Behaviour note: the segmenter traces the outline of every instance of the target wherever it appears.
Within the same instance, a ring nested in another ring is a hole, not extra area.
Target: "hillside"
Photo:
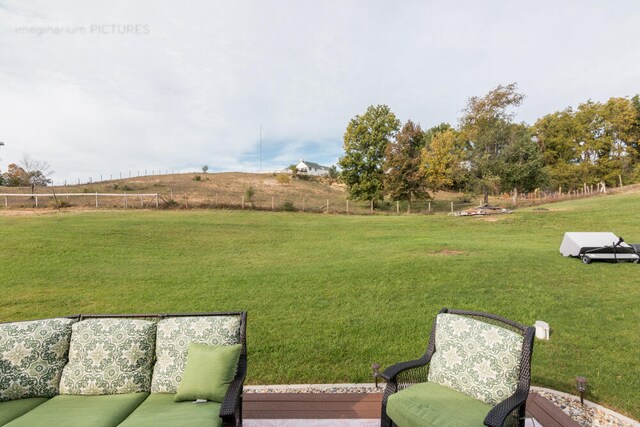
[[[313,178],[290,178],[286,181],[274,174],[265,174],[229,172],[227,173],[193,173],[160,175],[128,178],[76,185],[48,187],[37,189],[36,193],[81,193],[89,195],[95,193],[123,194],[159,193],[161,207],[169,205],[173,207],[226,207],[241,208],[243,196],[245,196],[245,208],[285,210],[302,210],[310,212],[325,212],[328,200],[330,212],[345,213],[347,208],[346,191],[344,186],[336,183],[330,184],[325,179]],[[462,203],[462,194],[441,192],[431,202],[432,211],[449,212],[451,200],[456,203],[456,209],[472,205],[468,202]],[[73,207],[95,207],[95,197],[71,198],[66,202]],[[370,203],[349,201],[349,213],[366,213],[370,211]],[[121,207],[123,203],[122,197],[100,197],[100,207]],[[33,207],[35,203],[31,199],[9,200],[8,207]],[[18,188],[0,187],[0,193],[30,193],[30,188]],[[395,211],[396,207],[394,203],[389,202],[376,205],[376,210]],[[414,203],[413,211],[428,211],[429,203]],[[155,202],[148,198],[144,202],[145,207],[155,207]],[[246,195],[250,186],[255,192],[251,201]],[[49,199],[38,206],[53,206],[53,199]],[[128,207],[138,207],[139,203],[131,201]],[[400,207],[401,211],[407,211],[406,203],[402,203]]]

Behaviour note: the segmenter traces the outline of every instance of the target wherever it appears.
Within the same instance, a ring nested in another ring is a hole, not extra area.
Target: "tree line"
[[[387,105],[371,105],[364,114],[351,118],[344,135],[344,155],[338,160],[341,180],[346,184],[350,199],[377,201],[384,199],[413,201],[431,198],[434,193],[444,190],[481,194],[486,205],[490,193],[505,192],[523,193],[543,189],[570,191],[588,185],[603,184],[614,187],[621,179],[628,183],[640,181],[640,95],[630,98],[611,98],[604,103],[588,101],[574,109],[570,107],[544,116],[531,125],[514,122],[516,108],[523,103],[525,96],[517,91],[517,83],[498,86],[482,97],[470,97],[455,126],[445,123],[423,130],[419,124],[409,120],[403,125]]]

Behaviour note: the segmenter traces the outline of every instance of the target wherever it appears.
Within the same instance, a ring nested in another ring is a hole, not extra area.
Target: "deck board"
[[[382,393],[369,394],[361,393],[247,393],[244,394],[243,415],[244,419],[306,419],[311,420],[334,419],[380,419]],[[580,426],[545,397],[531,392],[527,404],[527,412],[537,420],[545,427],[578,427]]]
[[[302,393],[246,393],[244,397],[243,416],[248,419],[375,419],[380,417],[382,394],[348,393],[335,394],[325,393],[306,394]]]

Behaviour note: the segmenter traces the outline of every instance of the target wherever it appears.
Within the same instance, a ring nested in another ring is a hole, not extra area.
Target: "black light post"
[[[378,383],[380,375],[380,365],[377,363],[371,364],[372,374],[375,380],[375,387],[378,388]]]
[[[584,404],[584,394],[586,393],[587,389],[587,379],[584,377],[579,376],[577,377],[576,378],[576,388],[577,390],[580,394],[580,398],[581,404]]]

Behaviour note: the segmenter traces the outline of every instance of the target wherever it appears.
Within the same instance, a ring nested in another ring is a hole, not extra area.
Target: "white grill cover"
[[[566,232],[562,241],[560,248],[560,253],[564,256],[579,256],[582,248],[591,247],[589,248],[608,246],[614,245],[620,238],[613,233],[609,232]],[[627,244],[622,242],[621,247],[631,247]]]

